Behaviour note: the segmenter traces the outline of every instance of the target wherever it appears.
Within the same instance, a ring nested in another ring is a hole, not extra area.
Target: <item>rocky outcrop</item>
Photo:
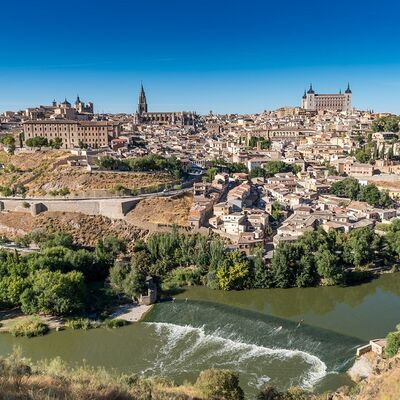
[[[400,354],[390,359],[385,359],[381,357],[374,357],[374,359],[370,359],[370,364],[371,372],[368,377],[360,382],[354,388],[344,388],[339,390],[335,393],[328,395],[326,399],[333,400],[400,400]]]

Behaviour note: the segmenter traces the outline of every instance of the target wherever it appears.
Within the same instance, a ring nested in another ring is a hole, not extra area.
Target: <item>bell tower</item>
[[[146,97],[145,92],[143,86],[143,84],[141,84],[141,88],[139,96],[138,107],[138,114],[141,115],[144,113],[147,113],[148,109]]]

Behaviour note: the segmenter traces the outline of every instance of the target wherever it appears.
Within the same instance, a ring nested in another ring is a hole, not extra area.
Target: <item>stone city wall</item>
[[[32,215],[36,215],[42,212],[48,211],[53,212],[61,212],[82,213],[88,215],[101,215],[113,219],[123,218],[127,213],[135,207],[139,200],[137,199],[109,199],[77,200],[46,200],[2,199],[0,202],[0,211],[21,212],[31,213]]]

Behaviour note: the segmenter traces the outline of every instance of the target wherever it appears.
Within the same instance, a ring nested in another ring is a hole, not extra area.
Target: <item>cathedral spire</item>
[[[350,88],[350,84],[348,82],[347,88],[345,92],[347,94],[351,94],[352,92]]]
[[[138,113],[141,114],[148,112],[146,111],[148,110],[146,97],[142,81],[141,83],[141,87],[139,96],[138,109]]]

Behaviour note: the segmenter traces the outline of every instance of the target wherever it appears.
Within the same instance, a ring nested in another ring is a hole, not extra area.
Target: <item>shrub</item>
[[[10,187],[6,186],[0,186],[0,191],[3,196],[7,197],[12,196],[13,193]]]
[[[229,370],[209,369],[201,372],[195,384],[195,385],[207,399],[222,398],[226,400],[240,400],[244,399],[244,395],[243,391],[239,385],[239,379],[238,374]]]
[[[87,330],[93,328],[98,327],[98,323],[87,318],[70,318],[72,319],[68,319],[65,323],[65,326],[71,329],[76,330],[82,329],[83,330]]]
[[[268,385],[259,392],[256,397],[257,400],[272,400],[279,399],[280,393],[273,387],[274,386]]]
[[[0,244],[10,243],[10,240],[5,236],[0,236]]]
[[[108,328],[117,328],[125,326],[129,324],[129,322],[123,319],[107,319],[109,320],[105,320],[103,324]]]
[[[116,184],[112,191],[112,192],[116,193],[120,195],[130,195],[131,193],[130,189],[120,184]]]
[[[397,332],[390,332],[387,337],[387,346],[386,344],[385,352],[388,357],[392,357],[396,355],[398,352],[400,348],[400,331],[395,331]]]
[[[17,322],[11,327],[10,332],[12,335],[17,337],[20,336],[28,337],[29,338],[37,336],[41,336],[47,333],[49,330],[49,326],[37,317],[27,317]]]
[[[169,290],[181,287],[187,286],[191,286],[200,284],[201,273],[198,268],[186,267],[180,267],[182,268],[177,268],[172,271],[168,273],[163,282],[162,288],[165,290]]]
[[[30,208],[30,204],[28,202],[24,201],[22,204],[23,207],[26,208]]]

